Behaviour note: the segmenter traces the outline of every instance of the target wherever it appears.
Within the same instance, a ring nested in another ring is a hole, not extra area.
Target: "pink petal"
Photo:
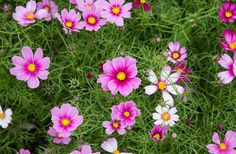
[[[26,61],[21,57],[17,56],[13,56],[12,59],[13,64],[16,66],[22,67],[22,66],[26,64]]]
[[[48,69],[50,65],[50,58],[49,57],[45,57],[39,61],[40,65],[41,65],[41,69]]]
[[[26,46],[22,48],[22,53],[25,60],[28,61],[33,59],[33,53],[30,47]]]
[[[31,0],[27,2],[26,8],[29,12],[34,13],[36,9],[36,2],[32,0]]]
[[[209,153],[217,154],[220,150],[218,145],[214,144],[208,144],[207,147]]]
[[[218,61],[219,64],[223,67],[227,69],[229,69],[233,62],[232,58],[227,54],[222,54],[224,55],[221,55],[220,59]]]
[[[132,7],[132,3],[128,3],[122,6],[122,12],[124,13],[130,11]]]
[[[151,7],[149,4],[145,3],[143,6],[143,8],[145,11],[149,11]]]
[[[218,77],[223,84],[227,84],[231,82],[234,78],[234,77],[231,73],[230,71],[223,71],[225,72],[221,72],[217,74]]]
[[[41,48],[38,48],[35,53],[34,56],[34,60],[41,60],[43,57],[43,52]]]
[[[124,21],[122,17],[117,17],[116,20],[116,22],[115,22],[117,26],[123,26],[124,25]]]
[[[233,147],[231,148],[236,147],[236,132],[230,130],[228,131],[227,132],[225,136],[224,143],[226,143],[226,145],[231,147]]]
[[[40,9],[42,10],[38,10],[35,14],[35,18],[41,20],[42,19],[48,15],[48,11],[44,9]]]
[[[37,88],[38,86],[39,88],[39,83],[40,85],[38,77],[36,75],[32,75],[29,79],[28,82],[27,82],[29,87],[33,89]]]
[[[140,0],[135,0],[137,1],[133,2],[132,6],[135,8],[138,8],[139,7],[141,3],[140,4]]]
[[[132,86],[128,83],[122,83],[121,85],[120,83],[119,90],[120,94],[124,96],[128,96],[133,90]]]
[[[218,133],[215,132],[212,137],[212,141],[215,143],[219,145],[221,143]]]
[[[37,72],[37,76],[42,80],[46,80],[48,78],[49,72],[45,70],[41,70]]]
[[[118,90],[119,86],[119,82],[115,80],[110,80],[112,81],[109,81],[107,85],[113,96],[114,95],[118,92],[119,88]]]

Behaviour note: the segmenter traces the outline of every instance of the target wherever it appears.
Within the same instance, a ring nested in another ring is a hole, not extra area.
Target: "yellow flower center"
[[[219,143],[219,148],[224,151],[227,149],[225,148],[227,148],[225,143],[221,143],[220,145]]]
[[[126,112],[128,111],[124,112],[124,115],[127,119],[130,115],[130,112]]]
[[[142,4],[145,4],[146,2],[146,0],[140,0],[141,5]]]
[[[26,17],[28,20],[32,20],[36,17],[35,16],[34,14],[30,12],[30,14],[29,12]]]
[[[116,150],[112,153],[115,154],[120,154],[120,151],[118,150]]]
[[[59,138],[61,138],[62,137],[60,133],[58,133],[57,136]]]
[[[112,13],[115,13],[113,14],[118,15],[121,11],[120,7],[113,7],[112,9]]]
[[[36,68],[35,64],[31,63],[33,64],[29,64],[27,68],[29,70],[27,71],[33,72],[37,69]]]
[[[93,25],[94,24],[96,23],[96,19],[95,18],[91,16],[91,17],[88,18],[88,23]]]
[[[230,43],[229,46],[232,50],[235,50],[236,48],[236,43]]]
[[[158,83],[158,88],[161,90],[165,90],[166,89],[166,85],[165,82],[161,81],[159,82]]]
[[[47,6],[45,6],[44,9],[48,11],[51,9]]]
[[[226,17],[228,18],[232,17],[232,13],[230,11],[226,11],[225,14]]]
[[[68,126],[70,124],[70,120],[66,118],[64,118],[61,120],[61,124],[64,126]]]
[[[181,74],[183,73],[183,69],[177,69],[177,72]]]
[[[116,76],[117,79],[121,81],[125,80],[126,78],[126,74],[123,72],[119,72]]]
[[[180,54],[176,52],[172,54],[172,56],[174,59],[178,59],[180,56]]]
[[[6,116],[5,115],[4,113],[0,113],[0,119],[2,119]]]
[[[74,25],[73,24],[71,21],[67,21],[66,23],[65,21],[65,26],[69,28],[70,28]]]
[[[113,126],[114,128],[118,128],[119,127],[119,123],[117,122],[113,122]]]
[[[91,5],[88,5],[88,10],[91,10]]]
[[[168,121],[170,118],[170,114],[166,112],[167,113],[162,114],[162,118],[164,121]]]
[[[158,133],[154,135],[153,138],[158,139],[160,138],[160,135]]]

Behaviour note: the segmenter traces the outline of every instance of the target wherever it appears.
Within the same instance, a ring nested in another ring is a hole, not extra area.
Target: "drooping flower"
[[[236,18],[236,3],[230,2],[226,1],[228,2],[225,2],[223,6],[220,6],[220,11],[218,15],[218,16],[222,22],[234,22]]]
[[[185,119],[185,123],[188,127],[189,126],[192,124],[192,121],[188,118]]]
[[[61,134],[52,127],[50,127],[48,131],[47,131],[49,135],[52,135],[50,136],[54,137],[53,142],[58,144],[62,143],[65,144],[69,144],[71,140],[71,138],[69,137],[62,137]]]
[[[223,34],[224,36],[224,41],[226,42],[220,41],[220,45],[223,46],[221,47],[228,51],[233,52],[235,52],[236,50],[236,33],[230,30],[231,29],[226,29]]]
[[[187,48],[185,47],[181,47],[179,42],[169,42],[168,44],[169,50],[167,59],[169,60],[167,61],[170,61],[175,64],[176,63],[178,63],[184,61],[187,57]]]
[[[61,15],[58,13],[55,14],[56,17],[60,22],[63,26],[64,27],[63,29],[66,34],[69,32],[77,32],[80,30],[78,29],[83,29],[79,23],[79,22],[81,18],[81,16],[79,12],[78,13],[73,9],[71,9],[68,13],[68,10],[67,9],[64,9],[61,11]]]
[[[150,6],[147,2],[147,0],[135,0],[137,1],[133,2],[133,7],[135,8],[139,8],[137,7],[142,6],[144,10],[145,11],[149,11],[151,7]]]
[[[118,92],[122,95],[124,96],[128,96],[133,90],[134,89],[138,89],[141,83],[141,78],[140,80],[137,76],[136,78],[137,73],[136,60],[131,57],[128,56],[124,57],[118,57],[111,60],[107,60],[107,61],[103,66],[103,70],[105,74],[99,75],[97,82],[101,84],[104,91],[108,91],[110,90],[113,95],[117,94]]]
[[[49,72],[45,69],[48,69],[50,65],[50,58],[48,57],[44,57],[43,59],[43,52],[41,48],[38,48],[35,53],[34,56],[30,47],[26,46],[22,48],[22,52],[23,58],[18,56],[14,56],[12,57],[12,61],[15,66],[15,67],[10,69],[10,73],[15,76],[18,80],[27,81],[28,86],[33,89],[39,87],[40,83],[38,78],[40,78],[42,80],[46,80],[48,77]]]
[[[5,129],[6,128],[7,128],[9,123],[11,123],[12,117],[12,110],[10,109],[9,108],[4,111],[3,112],[2,108],[0,104],[0,126]]]
[[[11,7],[12,6],[5,4],[2,9],[5,13],[7,13],[11,11]]]
[[[35,23],[37,19],[40,20],[45,17],[46,17],[48,13],[47,12],[45,9],[41,9],[36,11],[36,2],[32,0],[28,1],[28,2],[26,6],[26,8],[22,6],[17,6],[15,10],[16,10],[16,13],[13,13],[13,17],[17,22],[18,20],[18,24],[20,24],[22,26],[28,26],[30,24]]]
[[[82,145],[81,149],[79,150],[75,150],[69,153],[70,154],[100,154],[100,152],[98,152],[92,153],[92,149],[90,145]]]
[[[111,138],[106,140],[101,144],[101,148],[106,151],[113,154],[131,154],[133,153],[128,153],[120,152],[118,149],[118,144],[116,138]]]
[[[62,137],[68,137],[72,134],[70,133],[75,130],[79,126],[83,123],[83,116],[77,114],[79,114],[79,113],[76,107],[72,107],[70,104],[66,103],[67,104],[63,104],[60,108],[58,107],[54,107],[51,111],[52,116],[51,119],[54,125],[53,126],[54,129],[58,132],[59,132]]]
[[[177,110],[175,107],[171,108],[168,106],[163,107],[160,105],[159,105],[155,108],[156,112],[154,113],[153,114],[153,119],[157,121],[153,122],[156,124],[154,125],[172,126],[179,120],[179,116],[176,114]]]
[[[26,150],[22,148],[22,149],[19,150],[21,151],[16,153],[18,154],[31,154],[29,150]]]
[[[104,6],[104,11],[101,12],[102,17],[106,19],[110,22],[116,24],[118,26],[123,26],[124,24],[124,19],[122,18],[131,18],[131,13],[130,11],[132,7],[132,3],[128,3],[124,5],[125,0],[121,0],[117,1],[113,0],[109,0],[109,4],[106,0],[103,4]]]
[[[217,125],[217,129],[221,131],[222,130],[224,129],[224,125],[221,123]]]
[[[214,144],[208,144],[207,147],[209,153],[214,154],[235,154],[236,152],[236,150],[234,149],[236,146],[236,132],[235,132],[231,130],[229,130],[228,132],[227,130],[225,137],[223,141],[221,141],[219,136],[218,133],[215,132],[212,137],[212,142],[213,140]]]
[[[111,134],[115,131],[117,131],[120,135],[124,135],[126,132],[125,128],[127,127],[119,120],[117,120],[117,117],[113,116],[112,117],[112,122],[108,121],[104,121],[102,125],[103,125],[104,128],[106,128],[106,134],[110,135]]]
[[[178,95],[183,94],[184,90],[184,89],[182,86],[175,84],[177,80],[178,80],[180,76],[181,75],[177,72],[170,74],[171,72],[171,67],[169,66],[167,66],[162,69],[161,74],[160,80],[158,80],[156,75],[153,70],[149,70],[149,75],[148,80],[153,84],[148,86],[147,86],[144,88],[147,95],[151,95],[155,93],[158,89],[162,92],[162,96],[166,104],[172,107],[174,104],[173,98],[169,93],[173,94],[174,95]]]
[[[56,18],[55,14],[58,12],[58,7],[53,0],[42,0],[42,2],[38,2],[37,4],[38,8],[37,8],[38,10],[43,9],[45,9],[48,13],[48,14],[45,18],[46,21],[51,21],[52,18]]]
[[[187,68],[186,67],[187,62],[185,61],[182,62],[176,65],[178,66],[174,67],[173,68],[172,70],[176,71],[180,74],[180,78],[178,79],[176,83],[179,84],[180,84],[181,81],[185,81],[187,83],[191,82],[190,81],[188,77],[187,78],[187,74],[191,73],[192,72],[191,69]]]
[[[87,74],[87,78],[91,79],[91,77],[92,79],[94,75],[93,72],[88,72]]]
[[[118,105],[114,105],[112,108],[112,117],[116,117],[119,120],[121,120],[121,122],[125,127],[134,125],[135,123],[135,117],[140,116],[140,114],[141,114],[139,109],[138,109],[133,101],[129,101],[125,102],[122,102]]]
[[[220,80],[223,84],[227,84],[229,83],[235,78],[236,74],[236,63],[235,58],[233,59],[227,54],[223,54],[218,61],[218,63],[224,68],[228,70],[218,73],[217,75]]]
[[[78,0],[76,1],[77,7],[78,9],[83,12],[88,11],[92,10],[90,9],[95,9],[99,11],[101,11],[103,8],[103,4],[105,0],[95,0],[97,1],[93,0]]]
[[[149,131],[150,137],[153,141],[162,141],[166,136],[165,137],[167,130],[168,132],[168,128],[165,126],[157,125],[156,124],[150,132]]]

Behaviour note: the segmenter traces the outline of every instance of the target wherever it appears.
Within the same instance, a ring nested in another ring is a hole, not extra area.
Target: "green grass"
[[[234,24],[224,24],[219,21],[217,16],[220,0],[161,0],[157,2],[153,0],[151,4],[152,8],[150,15],[140,9],[133,10],[132,18],[125,21],[125,31],[120,31],[118,27],[108,24],[97,32],[82,31],[71,35],[65,35],[59,22],[55,20],[49,23],[41,21],[24,29],[14,21],[10,14],[0,12],[0,106],[13,109],[13,121],[6,130],[0,129],[0,154],[14,153],[23,147],[32,151],[32,153],[59,154],[68,153],[83,143],[91,144],[94,149],[101,151],[100,146],[104,139],[115,136],[118,140],[120,149],[137,154],[200,154],[207,153],[206,144],[211,143],[211,134],[217,130],[217,126],[220,122],[225,126],[224,130],[219,132],[222,136],[228,130],[235,130],[236,94],[235,81],[228,85],[221,86],[215,74],[223,70],[216,62],[213,57],[225,51],[218,45],[219,35],[227,26],[236,29]],[[154,124],[152,117],[155,107],[163,100],[159,92],[150,97],[144,94],[144,86],[149,84],[145,74],[146,70],[152,68],[158,73],[166,63],[161,54],[166,50],[168,41],[179,41],[188,47],[188,65],[194,72],[190,75],[191,83],[187,86],[195,88],[193,93],[187,93],[188,100],[185,104],[181,98],[175,98],[175,102],[180,118],[179,122],[173,127],[169,129],[166,139],[161,142],[152,142],[149,138],[148,131],[150,131]],[[120,55],[121,51],[125,51],[125,54],[135,57],[138,61],[139,76],[142,80],[141,87],[126,98],[117,95],[113,96],[108,92],[103,92],[100,85],[95,82],[100,73],[98,65],[106,60]],[[40,47],[44,49],[44,55],[51,57],[50,75],[47,81],[42,81],[40,87],[35,90],[29,89],[25,82],[19,81],[9,73],[9,69],[13,67],[11,60],[12,55],[20,55],[20,49],[27,44],[34,50]],[[78,108],[80,112],[84,117],[84,122],[72,137],[72,142],[68,145],[57,145],[51,142],[51,138],[46,132],[51,124],[51,119],[50,109],[55,106],[59,106],[65,102],[69,102]],[[116,133],[110,136],[105,134],[105,130],[102,126],[102,122],[110,119],[111,107],[119,102],[133,99],[141,110],[141,116],[137,118],[137,122],[131,131],[127,132],[124,136],[120,136]],[[26,1],[20,0],[0,2],[0,7],[9,2],[13,8],[18,5],[25,5]],[[70,7],[68,1],[55,0],[60,9]],[[192,121],[192,126],[187,126],[184,121],[188,116]],[[94,77],[90,80],[85,75],[90,71],[94,72]],[[157,37],[161,37],[161,41],[158,45],[155,40]],[[176,138],[172,138],[172,132],[178,133]]]

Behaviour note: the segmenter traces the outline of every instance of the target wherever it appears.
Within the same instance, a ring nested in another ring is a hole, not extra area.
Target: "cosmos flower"
[[[212,142],[213,140],[214,144],[208,144],[207,147],[209,153],[214,154],[235,154],[236,152],[236,150],[234,149],[236,146],[236,132],[229,130],[228,132],[227,130],[225,137],[223,141],[221,141],[219,136],[218,133],[215,132],[212,137]]]
[[[50,136],[54,137],[53,142],[58,144],[62,143],[65,144],[69,144],[71,140],[71,138],[69,137],[62,137],[60,133],[56,131],[53,127],[49,127],[49,130],[47,131],[49,135],[52,135]]]
[[[99,11],[101,11],[103,8],[103,4],[105,0],[96,0],[98,1],[92,0],[76,0],[76,4],[78,9],[83,12],[88,11],[92,10],[90,9],[95,9]]]
[[[131,154],[133,153],[128,153],[120,152],[118,149],[118,144],[116,139],[115,138],[111,138],[106,140],[101,144],[101,148],[106,151],[113,154]]]
[[[11,9],[10,5],[5,4],[2,9],[5,13],[7,13],[11,11]]]
[[[32,0],[30,0],[29,2],[28,0],[28,4],[27,2],[26,8],[22,6],[17,6],[15,10],[16,12],[17,13],[13,13],[13,17],[18,23],[19,24],[22,26],[28,26],[30,24],[35,23],[37,19],[39,20],[47,16],[48,13],[47,12],[45,9],[41,9],[36,11],[36,2]]]
[[[161,125],[155,125],[151,131],[149,132],[150,136],[150,138],[154,141],[162,141],[166,136],[165,137],[167,130],[168,132],[168,128],[166,126],[162,127]]]
[[[81,149],[79,150],[75,150],[69,153],[70,154],[100,154],[100,152],[98,152],[92,153],[92,149],[90,145],[82,145]]]
[[[11,123],[12,117],[12,110],[10,109],[9,108],[4,111],[3,112],[2,108],[0,104],[0,126],[5,129],[6,128],[7,128],[9,123]]]
[[[125,128],[126,128],[124,124],[122,123],[120,122],[122,121],[117,120],[117,118],[112,116],[112,120],[113,120],[112,122],[108,121],[104,121],[102,125],[103,125],[104,128],[106,128],[106,134],[110,135],[111,134],[115,131],[116,131],[120,134],[118,135],[124,135],[126,132]]]
[[[51,21],[52,18],[56,18],[56,16],[55,16],[58,11],[58,7],[53,0],[42,0],[42,2],[38,2],[37,4],[38,8],[37,8],[38,10],[43,9],[45,9],[48,13],[46,17],[45,18],[46,21]]]
[[[12,61],[15,66],[15,67],[10,69],[10,73],[15,76],[18,80],[27,81],[28,86],[33,89],[39,87],[40,83],[38,78],[42,79],[40,80],[45,80],[48,78],[49,72],[45,69],[48,69],[50,65],[50,58],[48,57],[44,57],[43,59],[43,52],[41,48],[38,48],[35,53],[34,56],[30,47],[26,46],[22,48],[22,52],[23,58],[18,56],[14,56],[12,57]]]
[[[133,90],[134,89],[138,89],[140,84],[141,84],[141,79],[137,78],[136,76],[138,72],[137,69],[136,64],[136,60],[131,57],[128,56],[124,57],[118,57],[111,60],[107,60],[107,61],[103,66],[103,70],[105,74],[99,75],[97,82],[101,84],[104,91],[108,91],[110,90],[113,95],[117,94],[119,91],[122,96],[128,96]]]
[[[168,44],[169,50],[167,58],[169,62],[170,61],[175,64],[176,63],[177,63],[181,62],[187,58],[187,51],[186,47],[181,47],[179,42],[169,42]]]
[[[223,34],[224,36],[224,41],[226,42],[220,41],[220,45],[223,46],[221,47],[228,51],[233,52],[235,52],[236,50],[236,33],[230,30],[231,29],[226,29]]]
[[[31,154],[29,150],[26,150],[22,148],[21,150],[20,148],[20,152],[15,153],[17,154]]]
[[[142,6],[144,10],[145,11],[149,11],[151,7],[150,6],[147,2],[147,0],[135,0],[137,1],[133,2],[133,7],[135,8],[139,8],[137,7]]]
[[[218,15],[218,16],[222,22],[234,22],[236,18],[236,3],[230,2],[225,2],[223,6],[220,6],[220,11]]]
[[[187,68],[186,67],[187,62],[185,61],[182,62],[178,64],[174,67],[172,67],[173,72],[174,71],[176,71],[180,74],[180,78],[176,81],[178,82],[175,83],[180,84],[181,81],[186,81],[184,82],[189,83],[190,81],[188,77],[187,78],[187,74],[191,73],[192,72],[191,69]]]

